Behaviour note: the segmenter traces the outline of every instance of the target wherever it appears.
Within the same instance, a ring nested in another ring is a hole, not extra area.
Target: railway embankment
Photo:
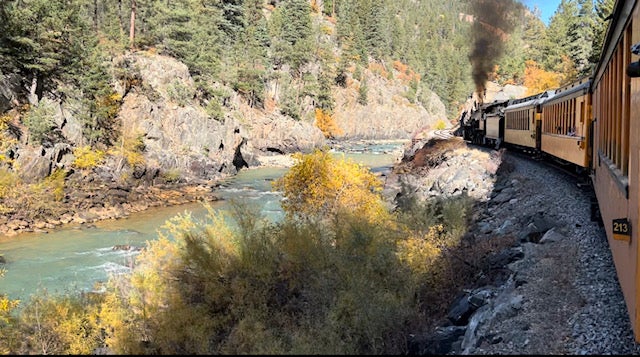
[[[635,342],[604,231],[599,222],[591,220],[590,187],[578,185],[576,179],[543,163],[507,152],[469,146],[460,140],[454,139],[443,143],[429,142],[415,143],[405,151],[404,158],[387,177],[386,194],[399,200],[407,189],[422,198],[461,194],[465,192],[476,200],[472,220],[464,238],[478,244],[487,244],[492,241],[512,242],[508,245],[496,244],[496,249],[484,257],[475,286],[469,286],[453,298],[446,314],[435,329],[413,336],[409,351],[415,354],[638,354],[640,349]]]

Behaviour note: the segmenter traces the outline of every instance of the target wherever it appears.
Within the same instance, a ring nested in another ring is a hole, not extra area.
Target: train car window
[[[632,26],[629,25],[620,40],[623,45],[617,46],[608,63],[599,82],[595,88],[593,99],[593,116],[598,117],[600,121],[596,135],[596,141],[598,145],[598,154],[614,167],[624,176],[628,176],[630,116],[630,77],[626,75],[626,67],[631,61],[631,34]]]

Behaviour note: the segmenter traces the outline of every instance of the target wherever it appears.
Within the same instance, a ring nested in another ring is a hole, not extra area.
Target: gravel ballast
[[[469,146],[446,155],[442,163],[428,169],[404,166],[399,178],[391,176],[387,180],[400,180],[411,183],[424,196],[438,194],[424,187],[437,187],[444,193],[459,191],[462,182],[471,194],[478,193],[475,218],[468,231],[478,239],[490,239],[508,234],[518,238],[516,260],[505,264],[511,274],[508,280],[497,286],[478,286],[471,294],[482,292],[489,296],[481,307],[471,315],[464,334],[449,346],[446,354],[640,354],[640,345],[636,343],[604,229],[599,221],[592,220],[591,201],[593,194],[588,178],[580,180],[545,162],[534,160],[513,151],[503,150],[499,153],[492,149]],[[479,167],[490,167],[498,160],[500,169],[480,175]],[[409,159],[419,157],[414,150],[404,156]],[[442,325],[440,331],[453,328]],[[427,347],[419,353],[427,353]],[[456,328],[457,337],[461,331]]]

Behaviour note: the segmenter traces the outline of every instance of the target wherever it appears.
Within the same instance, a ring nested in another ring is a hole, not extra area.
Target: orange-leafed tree
[[[560,84],[561,76],[557,73],[544,70],[539,64],[532,60],[525,61],[525,73],[524,84],[527,88],[527,95],[532,95],[550,89],[557,88]]]
[[[338,126],[330,112],[324,110],[320,108],[315,108],[315,122],[316,126],[320,129],[326,138],[333,138],[343,134],[343,132],[339,126]]]

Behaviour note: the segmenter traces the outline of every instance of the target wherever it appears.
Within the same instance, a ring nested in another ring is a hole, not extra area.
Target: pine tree
[[[279,32],[281,40],[273,51],[280,52],[284,61],[290,65],[294,74],[300,76],[301,67],[311,60],[312,46],[312,27],[310,13],[310,6],[308,0],[284,0],[278,8],[281,15],[281,19]]]
[[[188,67],[199,89],[208,92],[207,83],[212,81],[218,77],[221,53],[220,36],[218,29],[221,16],[220,9],[215,0],[196,1],[190,0],[177,0],[169,2],[152,2],[146,5],[143,19],[148,29],[147,38],[151,41],[158,44],[162,52],[182,60]]]
[[[612,12],[615,0],[596,0],[595,6],[593,26],[593,39],[592,50],[590,58],[590,63],[597,63],[599,60],[606,34],[607,28],[609,24],[608,18]]]
[[[510,35],[504,46],[504,50],[503,55],[498,62],[498,68],[499,82],[506,84],[521,84],[523,79],[523,75],[525,67],[525,47],[522,34],[523,28],[519,27]]]
[[[577,0],[561,0],[557,10],[552,17],[547,32],[547,42],[544,51],[547,55],[543,64],[545,70],[560,72],[563,71],[563,58],[571,58],[570,53],[570,40],[568,34],[579,14],[579,8]]]
[[[578,15],[570,25],[568,34],[569,42],[568,46],[570,57],[575,65],[577,72],[580,77],[590,74],[593,65],[589,60],[592,54],[593,34],[593,4],[591,0],[580,0],[578,3],[579,8]]]
[[[3,4],[3,11],[7,21],[3,25],[6,30],[3,34],[0,51],[0,55],[9,62],[5,65],[16,69],[27,82],[24,87],[30,88],[30,102],[35,105],[42,97],[43,93],[54,88],[56,79],[63,79],[66,69],[74,67],[83,53],[85,46],[84,42],[90,32],[90,26],[81,15],[82,9],[79,2],[71,2],[60,0],[34,0],[27,3],[20,1],[13,1]]]
[[[523,41],[527,46],[523,51],[526,59],[535,61],[537,63],[543,63],[545,55],[544,49],[547,42],[546,26],[539,17],[539,13],[537,14],[534,13],[533,16],[529,15],[525,16],[523,36]]]

